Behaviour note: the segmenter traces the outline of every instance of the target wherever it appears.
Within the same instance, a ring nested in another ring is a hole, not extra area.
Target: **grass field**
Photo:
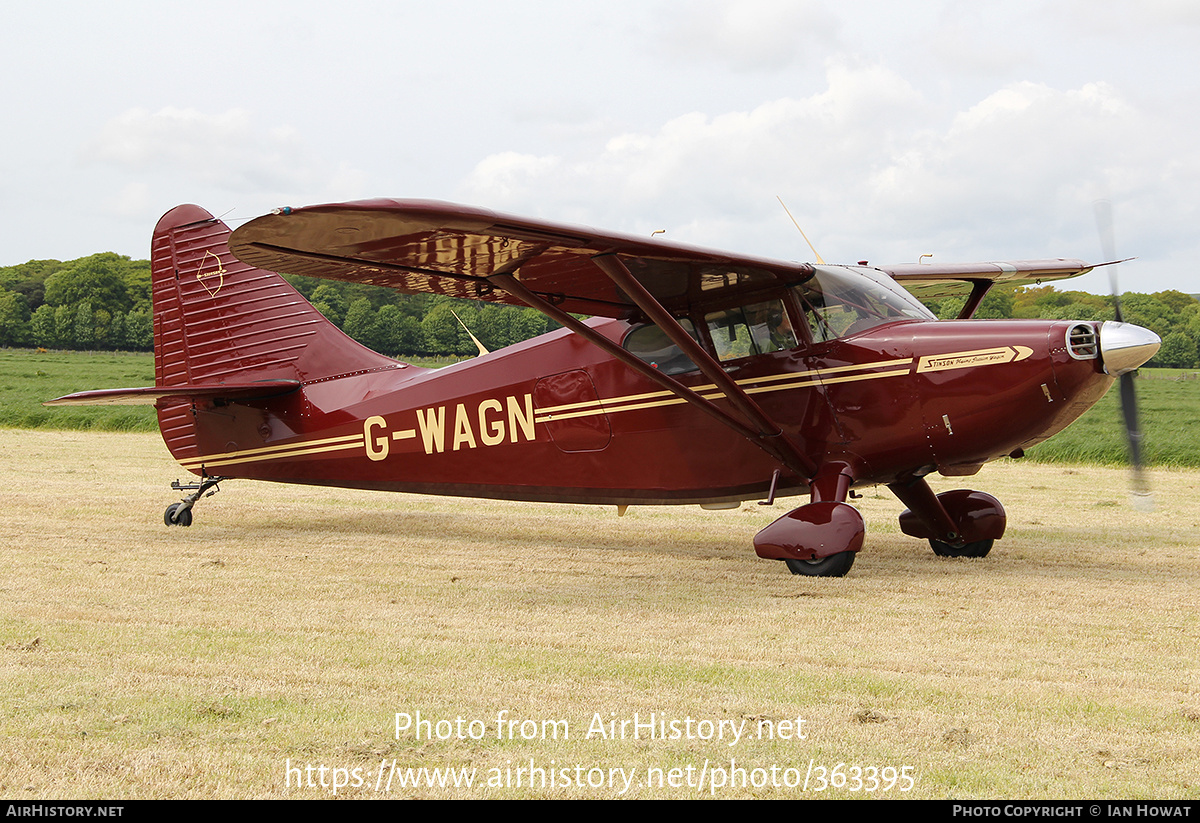
[[[1167,369],[1142,369],[1136,382],[1140,422],[1144,435],[1144,450],[1147,463],[1155,466],[1200,467],[1200,383],[1196,372]],[[1044,443],[1029,450],[1028,457],[1037,462],[1084,463],[1117,466],[1128,464],[1128,454],[1119,402],[1119,393],[1115,384],[1100,402],[1069,427]]]
[[[154,361],[151,353],[110,353],[42,352],[20,349],[0,349],[0,427],[108,431],[158,431],[153,406],[122,406],[45,408],[41,403],[74,392],[92,389],[149,386],[154,384]]]
[[[871,489],[857,502],[868,522],[867,546],[847,579],[796,578],[752,553],[751,536],[791,502],[721,513],[684,508],[633,508],[621,519],[609,508],[502,503],[233,482],[197,507],[194,527],[167,529],[160,521],[177,469],[154,434],[0,430],[1,698],[0,794],[9,798],[332,797],[336,778],[338,797],[652,797],[1200,798],[1200,667],[1198,661],[1200,471],[1159,470],[1157,512],[1131,512],[1121,470],[1010,463],[990,465],[970,482],[1005,501],[1010,531],[985,560],[944,559],[897,531],[897,501]],[[405,768],[475,769],[473,787],[400,787]],[[677,738],[631,739],[634,714],[679,725]],[[600,736],[595,721],[627,721],[625,739]],[[396,732],[396,715],[418,714],[431,725]],[[937,479],[939,492],[962,482]]]

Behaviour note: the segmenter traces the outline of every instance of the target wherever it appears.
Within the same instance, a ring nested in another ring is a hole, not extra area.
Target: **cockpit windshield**
[[[911,295],[872,269],[856,268],[852,274],[846,270],[835,267],[816,266],[813,278],[793,288],[803,305],[814,343],[855,334],[886,323],[910,319],[931,320],[937,317]]]

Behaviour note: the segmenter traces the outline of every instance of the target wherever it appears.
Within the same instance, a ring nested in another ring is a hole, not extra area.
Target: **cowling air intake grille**
[[[1071,357],[1082,360],[1095,359],[1099,353],[1098,337],[1095,327],[1089,324],[1076,324],[1070,328],[1067,334],[1067,346]]]

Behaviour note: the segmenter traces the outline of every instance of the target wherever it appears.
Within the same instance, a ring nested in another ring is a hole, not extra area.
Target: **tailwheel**
[[[793,575],[815,577],[843,577],[849,572],[855,560],[856,551],[846,551],[823,558],[811,560],[802,560],[788,559],[784,561],[788,569]]]
[[[944,542],[930,539],[929,542],[935,554],[941,557],[958,557],[981,558],[987,556],[994,544],[994,539],[987,539],[966,543],[961,546],[956,547]]]
[[[193,520],[192,509],[201,497],[211,496],[219,491],[218,483],[228,478],[203,476],[198,483],[183,484],[177,480],[172,483],[172,488],[178,491],[191,491],[192,493],[183,498],[180,502],[168,506],[164,513],[164,521],[167,526],[190,526]]]
[[[164,521],[167,526],[182,526],[186,527],[192,525],[192,515],[190,507],[185,508],[183,503],[176,503],[167,507],[164,514]]]

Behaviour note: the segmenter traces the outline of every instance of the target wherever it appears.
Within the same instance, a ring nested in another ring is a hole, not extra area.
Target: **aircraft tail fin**
[[[174,208],[160,219],[153,234],[151,257],[154,313],[155,391],[153,395],[164,440],[178,461],[197,455],[194,403],[209,403],[227,393],[228,398],[269,397],[312,381],[321,381],[344,375],[398,368],[401,363],[370,350],[348,337],[278,274],[258,269],[236,259],[228,250],[229,227],[205,210],[190,204]]]
[[[278,379],[305,380],[322,379],[358,371],[396,367],[396,362],[351,340],[280,276],[238,261],[228,250],[229,227],[202,208],[186,204],[171,210],[159,220],[153,235],[152,252],[156,386],[162,388],[188,384],[214,384]]]

